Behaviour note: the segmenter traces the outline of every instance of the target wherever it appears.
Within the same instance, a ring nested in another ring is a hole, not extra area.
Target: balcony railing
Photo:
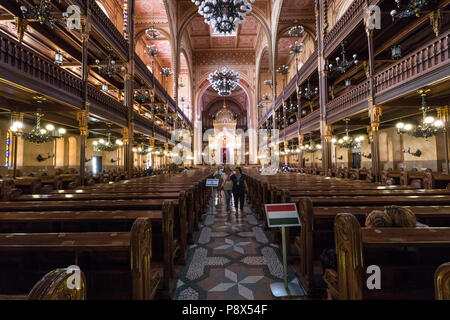
[[[36,90],[46,87],[52,90],[46,90],[50,96],[57,98],[66,97],[65,101],[72,100],[71,102],[81,108],[82,82],[78,77],[65,70],[56,65],[45,57],[33,52],[30,48],[0,32],[0,63],[4,72],[0,73],[0,77],[19,84],[29,86]]]
[[[327,117],[331,117],[333,115],[338,114],[347,109],[357,104],[365,101],[369,98],[370,92],[370,81],[366,79],[365,81],[356,86],[338,97],[329,102],[327,106]]]
[[[357,24],[363,21],[363,16],[366,0],[354,0],[353,2],[343,15],[336,23],[330,31],[325,35],[324,40],[324,53],[325,57],[329,55],[334,49],[354,28]]]
[[[88,87],[88,98],[91,104],[96,104],[101,106],[108,111],[111,111],[116,114],[120,114],[124,119],[127,119],[128,112],[127,111],[127,107],[119,101],[97,89],[94,86],[90,85]]]
[[[303,134],[307,133],[309,131],[314,129],[314,126],[319,126],[320,112],[319,108],[300,119],[300,133]]]
[[[81,8],[85,8],[87,2],[89,3],[91,10],[91,22],[93,27],[98,30],[101,35],[104,36],[110,46],[117,50],[119,50],[123,57],[126,57],[128,54],[128,42],[124,38],[120,31],[118,30],[112,22],[105,14],[97,4],[95,0],[70,0]]]
[[[450,55],[449,40],[449,30],[443,34],[434,39],[424,46],[401,59],[375,75],[374,79],[375,87],[375,94],[378,95],[397,87],[405,84],[421,76],[425,73],[429,73],[441,67],[445,66],[449,69],[449,59]]]

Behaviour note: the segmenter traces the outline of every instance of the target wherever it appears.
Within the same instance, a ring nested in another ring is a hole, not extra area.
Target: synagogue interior
[[[1,0],[0,13],[0,300],[450,300],[450,0]]]

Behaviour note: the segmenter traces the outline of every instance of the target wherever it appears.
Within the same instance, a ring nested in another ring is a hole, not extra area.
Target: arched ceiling
[[[207,111],[208,114],[214,115],[216,113],[211,112],[211,108],[219,102],[222,107],[224,99],[227,101],[233,101],[236,106],[238,106],[238,109],[232,110],[236,117],[242,114],[246,114],[246,110],[248,106],[248,101],[246,92],[239,86],[233,92],[230,96],[224,97],[219,96],[215,90],[210,86],[206,90],[202,97],[202,106],[204,111]]]
[[[172,53],[172,49],[169,38],[170,32],[169,24],[166,9],[163,0],[154,0],[150,1],[146,0],[136,0],[136,17],[135,21],[136,27],[136,32],[138,35],[138,39],[142,37],[146,44],[154,44],[158,50],[158,56],[157,58],[162,67],[171,67]],[[160,30],[161,34],[160,38],[156,40],[151,40],[147,38],[144,31],[154,23],[156,29]]]

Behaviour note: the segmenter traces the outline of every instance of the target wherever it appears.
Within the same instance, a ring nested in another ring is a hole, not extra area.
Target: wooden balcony
[[[448,30],[440,36],[433,39],[428,43],[379,72],[374,75],[374,103],[379,104],[403,95],[407,93],[418,89],[431,83],[448,77],[450,73],[450,63],[449,32]],[[355,113],[360,112],[368,107],[368,99],[370,96],[370,85],[368,79],[328,103],[327,108],[327,122],[331,123]]]
[[[438,80],[446,78],[450,75],[450,59],[449,36],[450,30],[448,30],[441,35],[433,39],[425,45],[418,49],[376,74],[374,78],[375,92],[375,102],[378,104],[406,93]]]
[[[316,130],[320,128],[319,119],[320,121],[320,110],[318,109],[300,119],[300,134],[305,134],[311,131]]]
[[[82,109],[82,84],[81,79],[67,71],[57,66],[53,62],[29,49],[28,47],[3,33],[0,33],[0,78],[38,92],[44,93],[50,97],[67,103]]]
[[[327,122],[331,123],[343,117],[344,112],[347,115],[355,112],[362,109],[367,108],[369,95],[370,95],[370,84],[369,80],[367,80],[352,88],[343,94],[329,102],[327,106]]]
[[[127,121],[128,113],[127,108],[124,104],[91,85],[88,85],[88,100],[90,104],[90,112],[108,120],[127,127]]]
[[[83,10],[85,8],[87,3],[90,5],[91,11],[91,32],[97,32],[100,36],[104,38],[109,45],[119,52],[123,59],[128,56],[128,43],[120,32],[111,21],[103,12],[100,7],[96,4],[95,0],[71,0],[74,4],[79,6]]]
[[[354,0],[353,2],[344,14],[336,23],[330,31],[325,35],[324,40],[324,55],[325,57],[329,56],[336,47],[351,33],[358,24],[363,22],[365,8],[367,8],[367,0]]]

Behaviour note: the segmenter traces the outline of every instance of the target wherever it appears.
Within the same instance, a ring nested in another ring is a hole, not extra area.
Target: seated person
[[[365,227],[370,228],[377,228],[392,227],[392,220],[391,218],[386,212],[378,210],[374,210],[367,215],[365,222]]]
[[[397,206],[385,206],[385,212],[391,217],[392,221],[394,227],[428,227],[428,226],[417,221],[417,219],[415,215],[409,208]]]

